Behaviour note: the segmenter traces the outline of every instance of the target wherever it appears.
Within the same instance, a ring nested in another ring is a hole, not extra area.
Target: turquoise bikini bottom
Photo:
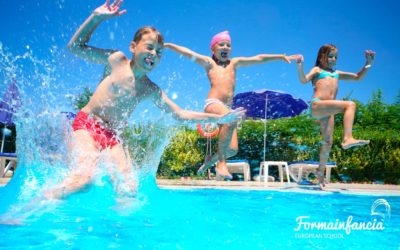
[[[317,101],[321,101],[321,99],[317,97],[315,98],[313,98],[310,102],[308,109],[308,114],[311,118],[312,117],[316,119],[319,119],[319,117],[317,117],[313,116],[312,111],[312,104]]]

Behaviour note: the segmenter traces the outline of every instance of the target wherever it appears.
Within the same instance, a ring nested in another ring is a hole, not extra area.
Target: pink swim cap
[[[224,31],[222,32],[217,34],[213,36],[212,40],[211,41],[210,48],[212,48],[216,43],[220,43],[219,42],[224,40],[227,41],[231,42],[231,38],[228,31]]]

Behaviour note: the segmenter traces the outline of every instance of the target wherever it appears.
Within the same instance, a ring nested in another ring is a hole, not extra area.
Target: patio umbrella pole
[[[266,94],[265,98],[265,102],[264,119],[264,126],[263,143],[263,154],[264,172],[265,172],[264,177],[264,181],[267,186],[268,184],[268,180],[269,172],[268,165],[267,167],[265,163],[266,157],[266,131],[267,119],[267,115],[268,99]]]
[[[5,131],[3,130],[2,142],[1,147],[1,151],[0,152],[3,153],[4,146],[5,136]]]
[[[2,139],[1,148],[0,152],[3,153],[5,140],[5,137],[10,135],[11,134],[11,130],[10,130],[5,126],[2,130],[3,136],[2,134]]]

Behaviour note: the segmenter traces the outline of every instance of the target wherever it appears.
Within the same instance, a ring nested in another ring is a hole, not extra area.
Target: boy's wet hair
[[[329,53],[333,51],[337,51],[337,47],[335,45],[331,44],[326,44],[322,46],[321,46],[318,52],[318,53],[315,65],[323,69],[329,69],[328,61],[328,57]]]
[[[157,42],[158,42],[162,44],[164,43],[164,39],[160,32],[155,28],[151,26],[145,26],[137,30],[137,31],[134,36],[133,40],[136,44],[137,43],[142,39],[143,35],[144,35],[151,33],[155,33],[157,37]]]

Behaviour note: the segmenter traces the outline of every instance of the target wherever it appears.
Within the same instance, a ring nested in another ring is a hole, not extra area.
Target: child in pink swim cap
[[[296,56],[287,56],[283,54],[261,54],[250,57],[242,57],[230,58],[231,50],[231,38],[228,31],[224,31],[213,36],[211,40],[210,47],[212,53],[212,57],[199,54],[187,48],[170,43],[164,43],[164,48],[169,48],[180,54],[190,58],[205,68],[211,85],[211,89],[205,102],[205,112],[216,114],[224,114],[229,112],[232,106],[236,82],[236,71],[239,66],[247,66],[281,60],[288,63],[297,58]],[[200,174],[217,162],[216,170],[217,178],[231,179],[232,177],[227,168],[226,163],[226,159],[235,155],[238,150],[238,145],[236,123],[220,125],[220,129],[218,147],[218,152],[215,154],[202,165],[198,172]]]
[[[220,42],[222,41],[226,41],[230,43],[231,43],[231,38],[228,31],[224,31],[222,32],[221,32],[213,36],[213,37],[210,44],[210,48],[212,48],[215,44]]]
[[[229,60],[230,55],[231,51],[231,38],[228,31],[224,31],[222,32],[217,34],[213,36],[213,37],[210,44],[210,48],[213,54],[212,59],[216,62],[224,63]],[[214,47],[218,48],[219,47],[221,49],[213,49]]]

